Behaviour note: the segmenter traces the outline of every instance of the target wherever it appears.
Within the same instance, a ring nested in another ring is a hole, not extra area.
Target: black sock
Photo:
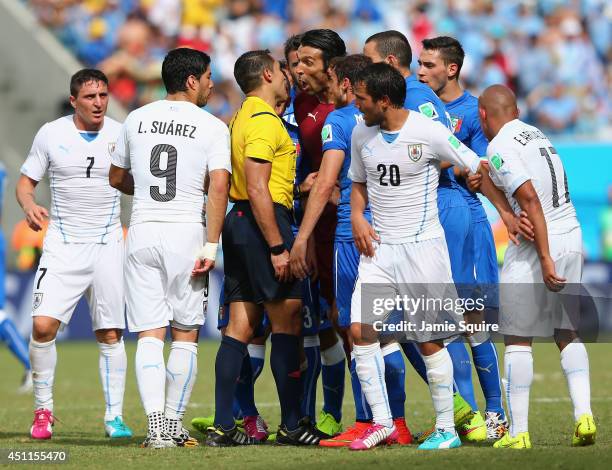
[[[271,335],[271,340],[272,346],[270,360],[271,367],[278,393],[281,409],[281,424],[285,425],[287,429],[291,431],[297,428],[300,417],[300,398],[302,394],[300,375],[299,344],[298,336],[294,335],[276,333]]]
[[[235,426],[233,414],[233,402],[236,385],[242,366],[244,357],[248,355],[247,344],[227,336],[223,336],[216,358],[215,367],[215,425],[220,427],[226,431],[231,429]]]

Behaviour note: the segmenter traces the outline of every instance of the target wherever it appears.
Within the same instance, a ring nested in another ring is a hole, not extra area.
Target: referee
[[[272,325],[271,367],[277,387],[281,409],[281,424],[277,433],[277,443],[293,445],[317,445],[319,440],[308,421],[300,419],[300,398],[301,394],[299,348],[300,320],[302,290],[300,282],[291,277],[288,252],[294,242],[291,227],[296,157],[295,146],[274,108],[288,99],[288,84],[280,65],[266,50],[246,52],[236,61],[234,75],[246,98],[230,123],[232,171],[230,198],[235,205],[226,217],[223,233],[223,245],[225,280],[225,303],[229,303],[231,315],[216,358],[215,373],[215,424],[207,432],[207,445],[226,446],[256,443],[235,426],[232,409],[235,386],[255,327],[261,323],[264,307]]]

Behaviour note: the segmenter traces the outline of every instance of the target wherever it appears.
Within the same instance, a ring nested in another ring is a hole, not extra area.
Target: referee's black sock
[[[220,426],[226,431],[232,429],[235,425],[233,413],[233,403],[236,385],[241,370],[244,357],[248,354],[247,344],[233,338],[227,336],[223,336],[216,358],[215,367],[215,425]]]
[[[271,340],[272,346],[270,360],[271,367],[276,384],[281,408],[281,424],[283,424],[291,431],[297,429],[300,417],[300,398],[302,395],[300,375],[299,344],[299,336],[279,333],[271,334]]]

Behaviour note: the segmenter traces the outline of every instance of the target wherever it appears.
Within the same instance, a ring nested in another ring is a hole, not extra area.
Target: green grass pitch
[[[447,465],[456,468],[514,468],[518,470],[536,468],[556,469],[561,468],[612,468],[612,434],[608,424],[612,422],[612,345],[589,345],[591,371],[592,405],[598,429],[598,444],[589,448],[570,448],[573,426],[573,418],[565,380],[560,368],[558,351],[553,344],[540,344],[535,347],[535,379],[531,394],[530,431],[534,448],[530,451],[496,450],[487,445],[465,445],[459,449],[433,452],[418,451],[415,446],[382,448],[366,452],[350,452],[346,449],[289,448],[270,445],[242,448],[214,449],[205,447],[158,450],[142,449],[138,447],[146,432],[146,422],[138,394],[133,366],[135,343],[128,343],[129,366],[124,411],[124,417],[137,436],[131,440],[111,441],[104,437],[102,422],[104,404],[97,369],[98,353],[94,340],[88,342],[59,343],[57,374],[55,384],[55,410],[60,421],[55,425],[53,440],[44,443],[32,442],[28,433],[32,417],[32,397],[15,394],[21,377],[20,366],[4,347],[0,349],[0,449],[22,449],[69,450],[69,467],[80,468],[188,468],[195,467],[216,469],[235,468],[332,468],[364,466],[387,468],[440,468]],[[218,343],[207,341],[200,344],[198,377],[185,420],[188,424],[192,417],[209,414],[213,411],[214,389],[214,359]],[[408,425],[414,433],[430,425],[433,412],[427,388],[407,364],[406,388],[407,392],[406,414]],[[260,411],[273,429],[278,425],[279,415],[273,380],[267,363],[266,368],[256,385],[256,398]],[[347,379],[344,410],[344,425],[350,424],[354,416],[350,386]],[[476,376],[474,381],[479,404],[484,405]],[[202,438],[200,434],[193,430],[194,437]],[[504,348],[499,347],[500,359]],[[317,403],[321,404],[321,390]]]

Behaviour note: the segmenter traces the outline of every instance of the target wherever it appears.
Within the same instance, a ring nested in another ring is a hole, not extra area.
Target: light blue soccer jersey
[[[339,176],[340,188],[341,193],[338,207],[337,218],[338,218],[335,237],[336,241],[353,241],[350,217],[351,213],[350,202],[350,197],[352,182],[348,177],[348,171],[350,167],[351,155],[351,138],[354,127],[362,120],[362,114],[353,102],[346,106],[332,111],[327,117],[324,125],[322,129],[322,150],[324,154],[328,150],[340,150],[344,152],[344,158]],[[366,218],[370,220],[370,212],[368,207],[365,213]]]

